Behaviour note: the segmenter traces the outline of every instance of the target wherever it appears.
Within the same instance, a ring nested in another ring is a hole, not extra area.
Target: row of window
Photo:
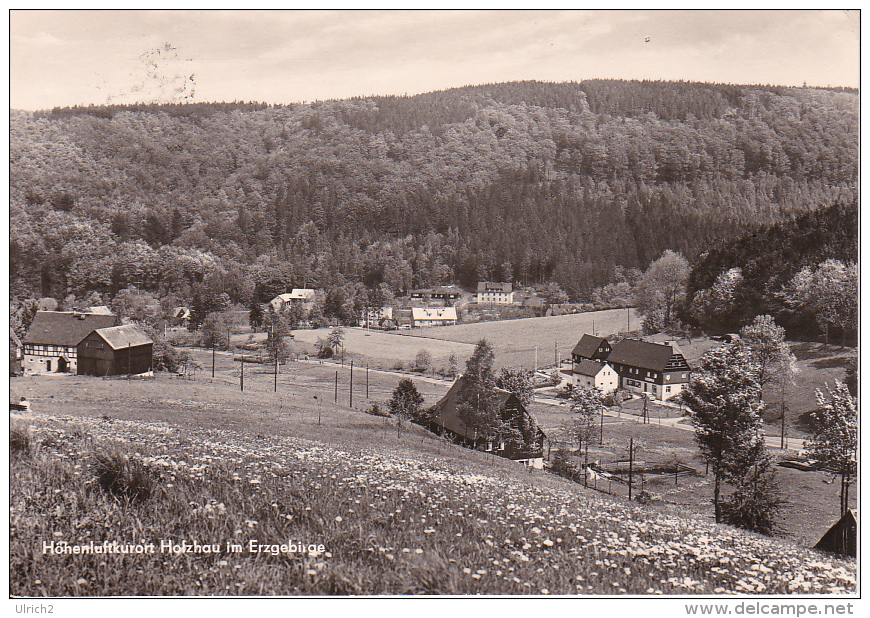
[[[74,356],[77,352],[75,347],[71,347],[50,345],[28,345],[25,349],[25,353],[35,355],[57,355],[61,354]]]

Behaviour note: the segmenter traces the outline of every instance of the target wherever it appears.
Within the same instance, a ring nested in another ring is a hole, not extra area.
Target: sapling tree
[[[389,410],[397,418],[397,437],[400,437],[402,427],[404,422],[408,422],[416,420],[420,417],[424,398],[417,390],[412,380],[405,378],[400,381],[394,390],[391,398],[388,403]]]

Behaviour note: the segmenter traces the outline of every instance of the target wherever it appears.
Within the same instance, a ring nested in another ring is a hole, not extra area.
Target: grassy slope
[[[625,505],[537,471],[531,474],[511,463],[447,445],[416,429],[398,439],[393,426],[328,399],[321,412],[310,394],[328,389],[332,367],[298,364],[277,396],[271,392],[270,376],[249,373],[246,393],[238,392],[224,356],[216,380],[131,382],[62,377],[13,379],[12,397],[27,393],[38,415],[73,415],[68,421],[30,416],[44,446],[12,459],[12,594],[286,594],[440,592],[632,593],[838,591],[854,577],[853,564],[833,571],[829,560],[795,547],[670,514],[666,505],[657,511]],[[56,537],[70,541],[184,538],[221,543],[234,538],[311,539],[326,546],[331,555],[312,558],[264,555],[130,558],[34,557],[38,540]],[[88,468],[92,453],[111,443],[145,456],[147,464],[161,471],[160,497],[138,507],[117,505],[93,485]],[[227,516],[214,515],[221,503]]]

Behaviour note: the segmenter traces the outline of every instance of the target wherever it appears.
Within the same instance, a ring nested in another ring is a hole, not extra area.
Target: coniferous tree
[[[723,481],[739,481],[757,462],[764,449],[760,408],[760,388],[756,379],[758,372],[755,361],[746,348],[736,343],[711,349],[702,357],[699,368],[693,372],[689,386],[683,394],[683,400],[691,411],[690,417],[695,430],[695,438],[703,457],[714,473],[714,491],[713,502],[716,522],[722,522],[721,501],[721,488]]]

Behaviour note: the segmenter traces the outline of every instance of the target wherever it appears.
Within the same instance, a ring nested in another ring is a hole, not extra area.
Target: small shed
[[[95,329],[77,345],[78,364],[78,374],[101,376],[147,373],[152,370],[153,342],[137,325],[129,324],[115,327]]]
[[[850,508],[825,534],[813,548],[842,556],[856,557],[857,541],[857,512]]]

